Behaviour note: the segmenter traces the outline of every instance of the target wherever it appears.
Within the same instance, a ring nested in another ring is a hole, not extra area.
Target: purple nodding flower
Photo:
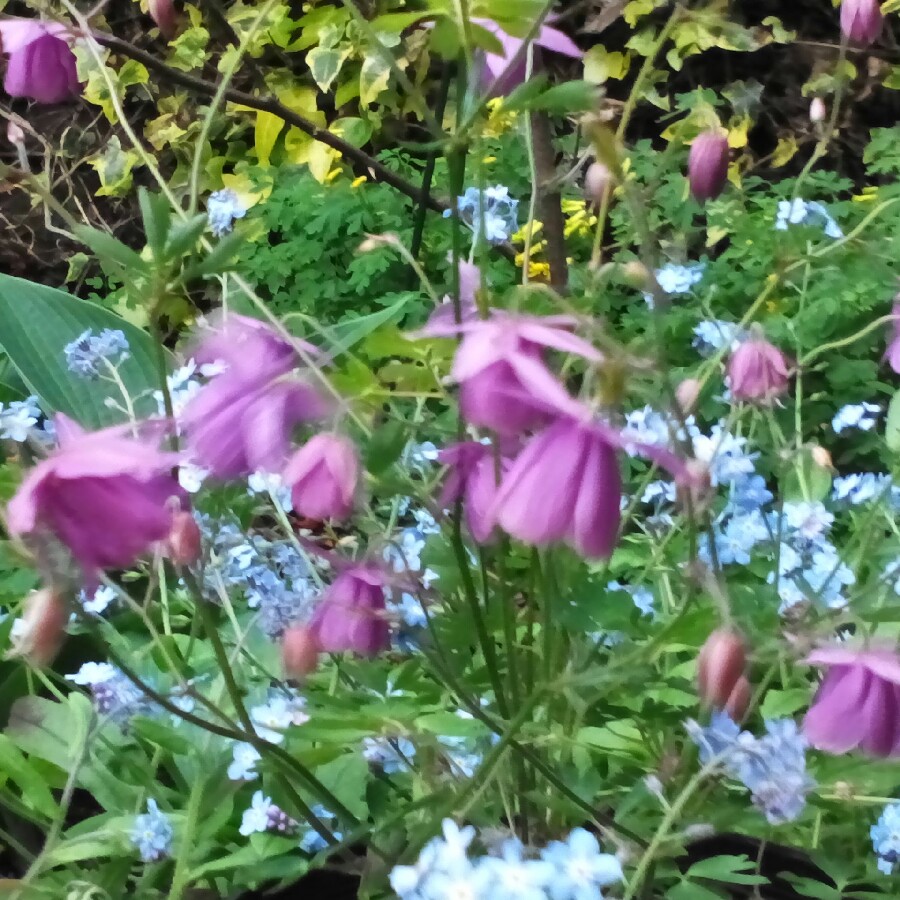
[[[453,362],[451,378],[460,385],[459,402],[462,415],[470,424],[491,429],[504,436],[512,436],[543,425],[562,414],[580,416],[583,410],[545,365],[542,354],[545,347],[580,356],[591,362],[599,362],[603,356],[588,343],[570,332],[574,320],[567,316],[535,317],[495,313],[490,319],[450,325],[429,326],[422,333],[438,336],[464,335]]]
[[[159,28],[161,33],[166,39],[171,40],[176,35],[178,20],[178,15],[172,0],[148,0],[148,12],[153,20]]]
[[[0,22],[0,41],[3,53],[9,55],[3,89],[12,97],[25,97],[44,104],[55,104],[70,99],[81,90],[76,68],[76,59],[65,37],[71,33],[64,24],[25,19],[8,19]]]
[[[900,756],[900,659],[893,650],[874,648],[859,650],[845,646],[831,646],[817,649],[806,658],[808,663],[828,668],[814,701],[804,720],[803,729],[812,747],[837,755],[859,748],[873,756],[886,757]]]
[[[321,650],[334,653],[351,651],[363,656],[373,657],[390,646],[389,625],[385,614],[384,573],[376,566],[369,564],[357,564],[340,573],[321,598],[309,625],[310,631]]]
[[[761,337],[754,336],[740,344],[732,354],[727,365],[727,371],[730,389],[733,397],[740,401],[758,402],[766,403],[783,394],[787,388],[789,380],[789,370],[788,361],[782,351]]]
[[[132,438],[122,426],[89,433],[64,416],[58,415],[55,420],[61,446],[47,458],[38,463],[25,479],[8,507],[9,528],[13,534],[26,535],[48,531],[67,546],[82,569],[88,591],[96,589],[98,570],[128,567],[155,542],[164,540],[170,532],[173,514],[180,504],[169,502],[184,495],[169,471],[177,460],[176,454],[160,452],[154,445]]]
[[[259,470],[278,471],[287,456],[291,428],[297,423],[318,419],[326,413],[326,403],[309,384],[289,376],[296,363],[295,351],[291,344],[262,322],[240,316],[230,316],[220,328],[201,342],[193,356],[200,363],[222,360],[228,367],[196,394],[183,411],[181,423],[194,459],[221,479],[236,478]],[[315,353],[315,348],[303,344],[306,352]]]
[[[448,466],[448,471],[439,500],[442,509],[462,499],[465,522],[474,540],[481,545],[491,541],[496,525],[489,514],[498,489],[498,474],[502,476],[510,467],[511,461],[505,458],[501,459],[499,474],[497,470],[495,457],[492,446],[473,441],[454,444],[440,451],[438,458],[441,463]]]
[[[464,260],[460,260],[458,265],[460,302],[460,322],[469,322],[478,319],[478,310],[476,300],[476,295],[482,285],[480,269],[475,265]],[[444,329],[453,326],[456,321],[455,306],[451,295],[445,295],[442,303],[434,308],[425,326],[426,332],[433,327]]]
[[[729,157],[729,149],[727,139],[723,134],[717,131],[708,131],[700,134],[691,145],[688,162],[688,176],[692,195],[701,203],[718,196],[724,188],[727,180]]]
[[[883,25],[883,17],[878,0],[842,0],[840,19],[841,31],[848,40],[863,46],[867,46],[873,43],[881,33]]]
[[[891,336],[884,357],[890,367],[895,373],[900,374],[900,300],[894,303],[892,311],[893,319]]]
[[[527,72],[526,59],[525,55],[515,59],[523,43],[522,39],[509,34],[491,19],[475,18],[473,22],[490,32],[496,37],[502,48],[502,54],[486,52],[484,56],[484,71],[482,79],[484,89],[490,88],[496,79],[495,94],[503,96],[509,93],[525,81]],[[548,24],[543,24],[533,42],[536,46],[573,58],[580,59],[584,53],[567,35]]]
[[[322,434],[312,437],[288,462],[283,474],[284,483],[291,487],[291,495],[294,508],[297,513],[312,519],[321,520],[329,519],[342,520],[351,512],[359,478],[359,463],[356,450],[352,442],[345,437],[333,434]]]

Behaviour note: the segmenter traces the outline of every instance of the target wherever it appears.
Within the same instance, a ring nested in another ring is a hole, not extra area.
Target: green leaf
[[[382,473],[399,458],[408,440],[408,431],[406,423],[394,421],[386,424],[374,431],[365,450],[365,459],[366,469],[375,476]]]
[[[413,295],[408,294],[395,303],[388,307],[371,314],[337,324],[329,329],[329,337],[332,343],[331,351],[335,356],[348,350],[384,324],[394,321],[400,317]]]
[[[885,438],[888,448],[895,452],[900,451],[900,390],[892,398],[888,408],[885,423]]]
[[[391,71],[389,63],[382,54],[376,50],[372,50],[367,56],[363,63],[360,74],[360,101],[363,106],[367,106],[376,101],[381,94],[388,86]]]
[[[201,213],[194,217],[185,221],[179,221],[171,229],[165,255],[172,260],[178,259],[193,248],[207,227],[207,217]]]
[[[774,719],[791,715],[800,709],[808,705],[810,701],[810,694],[808,690],[795,688],[784,690],[769,690],[766,694],[764,701],[761,706],[760,713],[765,719]]]
[[[105,380],[87,381],[67,371],[63,349],[89,328],[97,332],[105,328],[122,330],[130,344],[130,356],[119,368],[119,374],[133,401],[137,415],[154,413],[157,407],[150,394],[158,383],[155,347],[150,335],[100,306],[74,297],[63,291],[0,273],[0,344],[31,391],[38,396],[46,412],[64,412],[89,429],[122,422],[125,418],[122,412],[106,405],[107,397],[121,404],[123,400],[117,386]]]
[[[330,762],[316,768],[316,777],[358,818],[365,819],[368,814],[366,799],[366,788],[370,775],[368,764],[361,754],[352,753],[342,755]]]
[[[507,96],[503,100],[502,107],[505,113],[529,108],[536,98],[546,90],[549,83],[546,75],[540,74],[518,86]]]
[[[185,279],[199,278],[219,274],[231,268],[235,256],[246,242],[242,234],[235,231],[220,239],[214,246],[212,250],[199,262],[187,268],[184,274]]]
[[[130,273],[137,274],[146,274],[149,270],[148,265],[139,254],[106,232],[87,226],[79,225],[73,227],[73,233],[96,254],[105,271],[119,277]]]
[[[757,875],[742,874],[748,871],[752,872],[755,868],[755,864],[744,855],[722,855],[699,861],[692,865],[686,874],[687,878],[702,878],[731,883],[750,884],[767,884],[767,878]]]
[[[722,895],[700,885],[687,881],[683,881],[668,890],[665,896],[667,900],[722,900]]]
[[[586,81],[573,81],[550,88],[531,103],[531,109],[545,111],[549,113],[564,114],[587,111],[596,107],[599,94],[596,86]]]
[[[162,258],[168,235],[171,219],[171,208],[168,200],[162,193],[151,193],[146,188],[140,187],[138,196],[147,242],[157,260]]]
[[[307,55],[307,61],[313,78],[322,92],[328,92],[339,74],[344,63],[349,55],[349,48],[338,49],[319,46],[311,50]]]
[[[52,794],[46,784],[44,775],[36,770],[24,755],[5,734],[0,734],[0,772],[8,779],[18,786],[21,791],[23,801],[30,807],[50,819],[54,818],[57,812],[57,806]]]

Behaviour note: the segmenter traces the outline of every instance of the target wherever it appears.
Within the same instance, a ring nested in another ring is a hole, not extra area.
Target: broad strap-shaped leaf
[[[122,391],[109,380],[87,380],[69,371],[63,349],[89,328],[96,334],[105,329],[121,330],[127,338],[131,355],[119,368],[120,377],[131,398],[138,416],[155,414],[157,410],[151,392],[159,387],[156,351],[151,336],[103,307],[74,297],[64,291],[5,275],[0,275],[0,345],[30,390],[37,395],[45,412],[64,412],[89,429],[126,421],[122,411],[106,403],[108,398],[123,406]]]

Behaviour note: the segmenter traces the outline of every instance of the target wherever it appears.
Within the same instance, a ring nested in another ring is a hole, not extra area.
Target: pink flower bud
[[[612,183],[612,176],[607,166],[600,162],[594,162],[588,168],[585,177],[584,187],[585,195],[588,201],[595,204],[600,204],[607,189]]]
[[[676,389],[676,399],[681,410],[685,415],[693,410],[697,402],[702,386],[698,379],[691,378],[682,380]]]
[[[320,649],[312,633],[308,627],[301,625],[296,625],[288,628],[284,631],[282,638],[282,660],[285,677],[300,680],[315,670],[317,666]]]
[[[69,616],[69,610],[59,595],[51,589],[45,588],[31,594],[26,598],[21,632],[15,637],[13,649],[10,655],[23,657],[34,666],[43,667],[51,663],[62,645]]]
[[[173,514],[170,531],[166,542],[167,556],[178,566],[188,566],[194,564],[200,559],[202,551],[201,533],[193,515],[189,511],[179,510]]]
[[[745,648],[742,640],[736,633],[723,629],[717,629],[711,633],[701,649],[698,659],[698,695],[703,702],[719,709],[725,708],[744,673],[746,662]],[[735,698],[736,705],[740,697]]]
[[[840,17],[841,31],[848,40],[862,46],[868,46],[878,38],[882,30],[883,18],[878,0],[842,0]]]
[[[830,452],[822,446],[817,445],[811,448],[811,456],[815,464],[822,468],[830,470],[834,468],[832,458]]]
[[[653,290],[655,282],[654,276],[644,264],[639,261],[633,260],[626,263],[622,268],[622,272],[627,283],[634,287],[647,292]]]
[[[812,123],[819,124],[825,120],[827,112],[824,101],[819,97],[814,97],[810,104],[809,116]]]
[[[732,354],[727,365],[727,373],[732,396],[739,401],[760,402],[765,403],[786,392],[789,380],[789,369],[787,359],[781,351],[762,337],[752,337],[742,343]]]
[[[292,500],[296,513],[317,520],[333,519],[340,520],[345,519],[352,509],[360,473],[356,450],[352,442],[343,436],[331,434],[320,434],[309,440],[290,460],[283,474],[284,481],[292,490]]]
[[[707,506],[713,496],[711,476],[709,466],[701,460],[695,459],[686,459],[684,463],[682,470],[676,477],[676,490],[677,498],[683,506],[689,506],[694,513]]]
[[[148,0],[148,10],[150,15],[159,28],[162,34],[166,39],[171,40],[175,35],[177,28],[177,14],[172,0]]]
[[[10,119],[7,125],[7,138],[11,144],[15,145],[24,143],[25,139],[25,134],[22,128],[14,120]]]
[[[741,675],[731,692],[724,706],[724,711],[735,721],[740,721],[745,715],[752,696],[752,689],[749,680],[743,675]]]
[[[726,137],[718,131],[709,131],[700,134],[692,143],[688,161],[688,176],[692,195],[700,202],[717,197],[722,191],[726,183],[729,160],[729,149]]]

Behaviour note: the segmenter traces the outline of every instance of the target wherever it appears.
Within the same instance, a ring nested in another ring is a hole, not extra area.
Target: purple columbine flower
[[[76,59],[65,36],[71,35],[69,29],[61,23],[24,19],[8,19],[0,22],[0,40],[3,52],[9,56],[3,88],[10,96],[28,98],[44,104],[55,104],[70,99],[81,90],[76,68]]]
[[[739,401],[766,403],[783,394],[787,388],[790,375],[788,361],[783,352],[760,336],[754,336],[740,344],[730,357],[727,366],[728,381],[732,396]]]
[[[599,362],[603,356],[588,343],[570,332],[575,320],[568,316],[534,317],[495,313],[491,318],[462,324],[427,326],[423,334],[446,337],[461,332],[463,337],[453,362],[451,378],[460,385],[459,402],[462,415],[470,424],[490,429],[504,436],[513,436],[545,424],[559,414],[580,415],[581,408],[543,362],[543,348],[550,348],[580,356],[592,362]]]
[[[326,413],[326,404],[309,384],[290,376],[297,362],[294,347],[264,323],[233,314],[195,349],[194,358],[201,363],[221,361],[228,367],[199,391],[183,410],[181,425],[194,460],[220,479],[236,478],[260,470],[272,472],[280,470],[288,453],[290,433],[295,424],[320,418]],[[306,352],[315,353],[315,347],[300,343]]]
[[[840,19],[841,31],[848,40],[863,46],[867,46],[873,43],[881,33],[883,25],[883,17],[878,0],[842,0]]]
[[[890,367],[895,373],[900,374],[900,302],[895,302],[892,312],[893,318],[891,336],[884,357]]]
[[[720,131],[706,131],[697,136],[691,145],[688,161],[688,176],[692,195],[701,203],[718,196],[724,188],[727,180],[729,153],[727,138]]]
[[[87,591],[96,590],[98,571],[105,569],[127,568],[155,542],[164,540],[169,533],[174,512],[181,504],[171,502],[184,494],[169,472],[178,458],[175,454],[160,452],[154,445],[132,438],[123,426],[89,433],[64,416],[58,414],[55,420],[60,447],[30,472],[8,506],[8,521],[11,534],[36,535],[49,532],[67,546],[83,571]]]
[[[491,32],[498,40],[502,48],[502,54],[486,52],[484,56],[484,72],[482,80],[485,89],[490,88],[496,79],[495,94],[505,96],[525,81],[527,70],[527,60],[523,54],[516,61],[516,56],[523,43],[522,39],[511,35],[490,19],[474,18],[473,22]],[[543,24],[534,39],[535,46],[579,60],[584,54],[577,45],[565,34],[552,26]]]
[[[843,754],[858,748],[874,756],[885,757],[900,757],[900,659],[893,650],[875,648],[860,650],[845,646],[831,646],[818,649],[806,657],[808,663],[829,668],[812,705],[804,720],[803,730],[812,746],[833,754]]]
[[[512,464],[508,458],[501,458],[498,472],[493,447],[478,442],[470,441],[450,445],[439,452],[438,460],[449,468],[439,500],[441,507],[446,508],[458,501],[462,500],[465,523],[475,541],[481,545],[491,541],[496,525],[489,514],[496,496],[498,487],[498,475],[502,477]]]
[[[480,269],[475,265],[464,260],[460,260],[458,266],[459,275],[460,317],[460,322],[469,322],[478,319],[478,310],[476,300],[476,294],[481,289],[482,283]],[[433,327],[444,328],[452,327],[456,321],[456,314],[455,305],[451,296],[445,295],[442,303],[435,307],[426,324],[426,330]]]
[[[390,633],[385,611],[385,572],[372,564],[356,564],[340,573],[321,598],[310,622],[310,632],[321,650],[333,653],[351,651],[363,656],[373,657],[390,646]]]
[[[359,479],[360,469],[356,449],[352,442],[345,437],[333,434],[320,434],[310,439],[289,461],[282,475],[285,484],[291,487],[291,496],[294,509],[299,515],[318,520],[332,519],[343,520],[351,513]]]

